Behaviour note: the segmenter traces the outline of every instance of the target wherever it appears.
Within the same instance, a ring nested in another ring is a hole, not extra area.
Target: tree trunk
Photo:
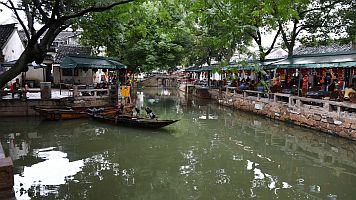
[[[28,63],[32,62],[34,59],[35,58],[31,58],[31,52],[27,47],[24,52],[21,54],[20,58],[16,61],[15,65],[8,70],[1,74],[0,75],[0,88],[4,87],[6,84],[17,76],[22,72],[24,72],[28,71]]]

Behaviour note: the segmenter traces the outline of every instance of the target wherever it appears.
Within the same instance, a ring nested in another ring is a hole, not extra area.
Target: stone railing
[[[105,98],[109,97],[110,93],[110,89],[78,89],[78,87],[77,86],[73,86],[73,97],[76,99],[96,99]]]
[[[289,105],[291,106],[295,106],[298,108],[310,108],[311,105],[315,108],[319,108],[327,112],[331,112],[335,113],[335,112],[339,115],[344,111],[350,112],[351,113],[356,111],[356,104],[347,102],[340,102],[325,100],[316,99],[301,97],[295,96],[291,96],[289,101]]]
[[[354,112],[356,113],[356,104],[347,102],[340,102],[327,100],[317,99],[302,97],[295,96],[290,94],[278,93],[268,93],[256,91],[248,90],[239,90],[235,87],[226,87],[226,91],[232,92],[237,96],[244,98],[250,97],[254,97],[258,100],[265,101],[271,101],[281,103],[286,103],[290,106],[298,108],[310,108],[311,105],[314,108],[318,108],[328,112],[335,112],[340,115],[343,111]]]

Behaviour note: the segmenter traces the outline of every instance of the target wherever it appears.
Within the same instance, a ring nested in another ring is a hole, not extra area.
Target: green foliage
[[[82,40],[82,44],[95,46],[98,50],[101,46],[106,46],[106,52],[109,56],[118,57],[133,70],[150,71],[157,69],[163,69],[168,70],[177,66],[186,54],[191,45],[191,35],[184,23],[185,13],[181,5],[173,1],[144,1],[146,2],[134,4],[124,10],[119,8],[104,14],[94,14],[89,18],[84,19],[79,23],[84,30]]]
[[[253,40],[258,47],[258,52],[253,52],[261,62],[271,52],[279,38],[283,41],[282,46],[289,50],[289,55],[293,55],[293,50],[298,40],[306,44],[316,45],[334,42],[329,33],[339,34],[347,32],[348,41],[355,38],[355,3],[351,0],[328,0],[322,1],[300,0],[171,0],[146,0],[115,8],[111,12],[92,14],[81,19],[78,24],[84,31],[81,41],[84,45],[92,45],[98,49],[105,47],[107,55],[120,58],[122,62],[135,70],[148,71],[159,69],[173,69],[179,65],[187,66],[209,64],[214,60],[226,66],[236,50],[246,53]],[[275,39],[270,41],[268,46],[262,46],[263,35],[275,33]]]

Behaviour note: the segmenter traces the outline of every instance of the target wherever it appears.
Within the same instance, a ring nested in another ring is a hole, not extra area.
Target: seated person
[[[231,83],[231,87],[237,87],[238,83],[237,84],[237,80],[233,80]]]
[[[156,116],[153,112],[149,107],[146,107],[145,110],[149,118],[153,119],[157,117]]]
[[[19,79],[17,78],[15,83],[12,84],[11,89],[12,94],[12,98],[14,98],[15,94],[19,94],[20,99],[22,96],[21,86],[19,82]]]
[[[249,88],[249,84],[247,83],[242,83],[239,87],[240,90],[248,90]]]
[[[124,105],[122,104],[121,103],[116,113],[116,117],[118,115],[122,115],[124,112]]]
[[[135,112],[134,111],[133,116],[138,117],[140,114],[140,109],[136,107],[134,108]]]
[[[350,94],[352,93],[356,93],[356,90],[355,90],[353,85],[348,86],[350,87],[345,88],[345,90],[343,92],[344,96],[344,100],[350,100]]]

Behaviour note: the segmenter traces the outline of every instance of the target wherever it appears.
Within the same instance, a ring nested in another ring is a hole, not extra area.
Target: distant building
[[[52,43],[45,59],[43,62],[44,65],[47,65],[44,70],[43,76],[45,81],[52,82],[55,84],[59,84],[60,82],[59,67],[60,63],[66,55],[91,55],[91,49],[86,47],[79,46],[80,31],[62,31],[57,35],[55,39]],[[63,72],[64,73],[63,77],[62,82],[70,82],[76,76],[67,76],[72,73]],[[23,45],[26,46],[28,42],[24,31],[18,31],[21,38]],[[76,72],[72,72],[75,74],[77,74]]]
[[[17,60],[21,54],[24,50],[24,46],[22,45],[21,40],[16,28],[15,24],[8,24],[6,25],[0,25],[0,46],[1,50],[0,61],[1,63],[10,61]]]
[[[58,84],[61,82],[67,84],[93,84],[93,80],[94,82],[96,78],[96,76],[92,69],[85,70],[81,69],[61,69],[60,71],[60,64],[66,56],[74,55],[85,56],[89,56],[93,53],[91,47],[87,47],[74,45],[62,45],[57,49],[56,54],[53,66],[53,82],[54,84]]]

